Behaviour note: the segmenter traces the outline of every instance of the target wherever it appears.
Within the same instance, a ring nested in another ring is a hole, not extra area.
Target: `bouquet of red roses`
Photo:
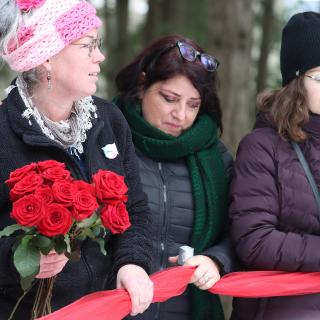
[[[92,177],[92,183],[73,179],[70,172],[66,169],[65,164],[52,160],[48,160],[29,164],[12,172],[6,183],[10,189],[10,199],[13,203],[10,216],[18,223],[6,227],[0,233],[0,237],[9,236],[18,231],[17,239],[14,247],[13,262],[21,278],[21,285],[25,295],[34,282],[34,277],[39,273],[40,261],[40,254],[47,255],[54,249],[59,255],[63,253],[70,259],[78,255],[76,248],[76,240],[82,240],[89,238],[98,243],[102,253],[106,256],[105,243],[105,233],[122,233],[131,225],[125,203],[127,199],[127,187],[124,181],[124,177],[110,171],[100,170]],[[38,289],[36,301],[32,313],[32,318],[36,318],[51,312],[50,304],[52,287],[55,277],[47,279],[41,279]]]

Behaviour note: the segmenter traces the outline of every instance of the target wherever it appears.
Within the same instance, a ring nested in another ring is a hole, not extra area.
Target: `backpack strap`
[[[291,140],[291,144],[298,157],[299,160],[303,168],[308,180],[313,192],[319,210],[320,212],[320,197],[318,188],[310,169],[308,164],[299,145],[296,142],[292,141]]]

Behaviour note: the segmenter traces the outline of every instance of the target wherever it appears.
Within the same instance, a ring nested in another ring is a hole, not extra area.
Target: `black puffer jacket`
[[[111,256],[104,257],[96,244],[89,241],[83,243],[81,249],[81,260],[75,263],[69,262],[59,275],[55,283],[53,295],[53,310],[60,308],[91,292],[104,289],[110,270],[114,268],[114,273],[122,266],[129,263],[137,264],[149,271],[151,258],[150,216],[146,196],[142,191],[134,149],[129,128],[119,109],[107,101],[97,98],[93,99],[98,108],[98,119],[93,119],[93,127],[87,134],[87,139],[84,146],[85,152],[85,162],[90,176],[100,169],[108,169],[125,176],[129,189],[127,206],[132,226],[122,236],[115,236],[111,239],[110,248],[113,259],[111,264]],[[25,108],[16,88],[11,91],[0,110],[0,229],[15,222],[8,217],[12,206],[8,196],[9,191],[4,182],[8,178],[11,171],[30,163],[50,159],[66,163],[74,178],[86,180],[77,161],[56,143],[45,136],[33,119],[31,127],[26,119],[21,116]],[[19,279],[12,262],[12,252],[11,248],[14,241],[14,237],[0,238],[0,319],[7,319],[15,303],[22,292],[20,288]],[[28,319],[34,299],[34,289],[23,300],[14,319],[23,320]],[[106,158],[102,149],[105,145],[116,143],[119,154],[114,160]]]
[[[143,190],[147,193],[152,217],[153,227],[152,231],[153,249],[153,256],[152,273],[171,266],[168,261],[168,257],[177,255],[179,247],[183,245],[187,245],[191,246],[191,238],[194,219],[194,207],[191,182],[187,166],[184,159],[180,159],[176,161],[164,162],[159,162],[147,157],[141,151],[136,150],[139,161],[140,173],[143,186]],[[191,306],[189,292],[188,290],[182,295],[162,303],[153,304],[141,315],[133,317],[127,319],[144,320],[184,320],[191,319]],[[223,269],[223,273],[228,273],[234,268],[233,263],[233,256],[229,240],[226,237],[214,246],[206,250],[203,254],[212,257]],[[231,155],[223,144],[219,141],[219,147],[223,157],[228,177],[230,181],[233,163]]]

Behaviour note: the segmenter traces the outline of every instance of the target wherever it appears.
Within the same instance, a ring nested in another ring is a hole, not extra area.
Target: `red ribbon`
[[[311,294],[320,292],[320,272],[306,273],[299,272],[265,271],[253,271],[249,272],[241,272],[231,273],[223,277],[211,288],[207,291],[217,294],[239,297],[255,298],[260,297],[285,296]],[[83,320],[118,320],[123,318],[130,313],[131,307],[131,301],[128,293],[122,289],[118,289],[107,291],[101,291],[90,294],[51,314],[40,318],[37,320],[68,320],[72,319]],[[153,302],[162,302],[172,297],[182,294],[185,290],[194,271],[195,267],[173,267],[154,274],[150,277],[154,284],[154,291]]]

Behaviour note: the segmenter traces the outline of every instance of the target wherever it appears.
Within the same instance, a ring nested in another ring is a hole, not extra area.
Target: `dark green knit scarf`
[[[174,137],[163,132],[157,129],[144,120],[139,111],[139,107],[135,106],[126,106],[121,108],[131,128],[134,143],[138,149],[151,158],[158,160],[168,160],[185,157],[186,158],[191,180],[194,199],[195,213],[195,218],[191,244],[195,250],[195,254],[200,254],[205,249],[213,245],[218,239],[221,234],[227,213],[227,180],[223,160],[217,146],[218,140],[218,129],[216,124],[209,115],[204,114],[200,115],[192,127],[178,137]],[[223,310],[218,296],[213,295],[199,289],[191,285],[193,304],[192,302],[193,319],[202,320],[208,319],[215,320],[224,319]]]

